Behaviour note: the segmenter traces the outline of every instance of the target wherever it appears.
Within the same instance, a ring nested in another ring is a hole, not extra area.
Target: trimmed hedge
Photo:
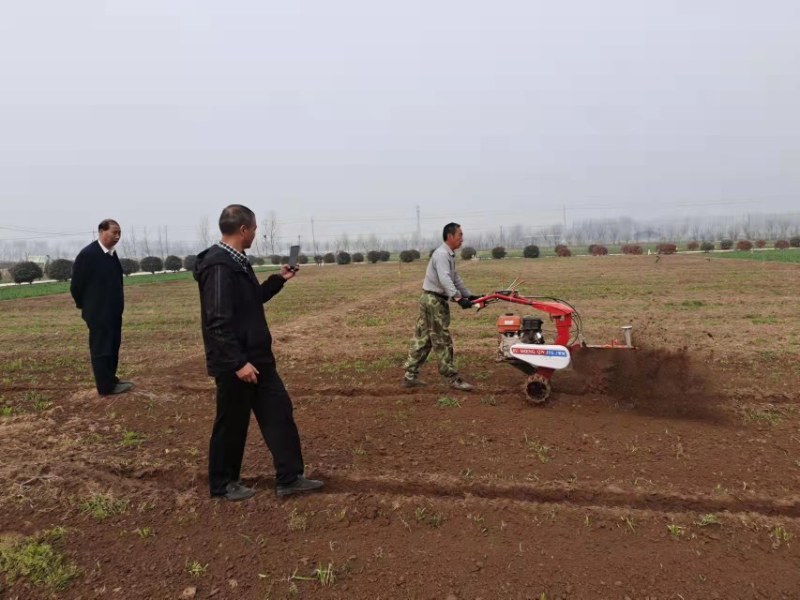
[[[153,256],[149,256],[142,259],[140,263],[141,270],[145,272],[149,272],[153,274],[157,271],[163,271],[164,267],[162,259],[158,257]]]
[[[538,258],[540,255],[540,248],[536,245],[526,245],[523,250],[523,258]]]
[[[753,243],[748,240],[739,240],[736,244],[736,250],[741,251],[750,251],[753,247]]]
[[[470,260],[477,255],[477,251],[474,247],[466,246],[461,249],[460,257],[464,260]]]
[[[493,259],[502,259],[507,255],[505,247],[501,246],[497,246],[491,249],[491,254]]]
[[[43,272],[40,266],[33,262],[27,261],[23,261],[12,266],[9,270],[11,276],[14,282],[18,284],[23,283],[27,283],[31,284],[35,280],[43,277]]]
[[[173,255],[168,255],[164,262],[164,269],[167,271],[171,271],[175,272],[181,270],[183,262],[181,258],[177,256]]]
[[[621,248],[622,254],[633,255],[640,255],[643,253],[641,245],[635,244],[624,244]]]
[[[415,259],[414,252],[411,250],[402,250],[399,255],[400,261],[404,263],[412,263]]]
[[[134,259],[126,258],[121,258],[120,262],[124,276],[128,276],[133,273],[140,272],[140,266],[139,262]]]
[[[608,255],[608,250],[606,246],[599,244],[593,244],[588,247],[589,253],[593,256],[603,256]]]
[[[563,244],[558,244],[555,248],[555,252],[557,256],[562,257],[568,257],[572,256],[571,250],[567,246]]]
[[[45,271],[48,277],[57,281],[66,281],[70,279],[72,275],[73,261],[66,259],[57,259],[47,264]]]

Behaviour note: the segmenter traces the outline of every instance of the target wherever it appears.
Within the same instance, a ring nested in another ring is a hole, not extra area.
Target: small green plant
[[[353,454],[356,455],[363,456],[361,455],[366,455],[367,453],[366,449],[364,448],[362,444],[358,444],[353,450]]]
[[[334,518],[339,522],[344,522],[347,518],[347,508],[344,508],[334,513]]]
[[[461,404],[459,400],[454,398],[446,397],[442,397],[437,400],[437,404],[439,408],[460,408]]]
[[[705,527],[713,525],[719,525],[720,523],[719,519],[714,513],[710,513],[702,516],[700,520],[696,522],[696,525],[700,527]]]
[[[772,540],[772,545],[775,549],[779,548],[782,544],[786,544],[787,546],[792,539],[793,538],[793,534],[787,531],[783,526],[777,526],[770,531],[770,537]]]
[[[674,539],[678,539],[685,534],[685,527],[675,524],[671,524],[666,526],[670,534]]]
[[[110,495],[96,494],[78,504],[79,508],[99,521],[102,521],[108,518],[122,513],[126,511],[130,501],[123,499],[116,499]]]
[[[52,402],[41,393],[34,391],[27,391],[23,397],[23,402],[31,406],[32,410],[37,411],[41,411],[46,410],[52,406]]]
[[[13,416],[15,412],[14,407],[10,406],[4,406],[0,407],[0,417],[9,417]]]
[[[424,523],[432,527],[436,528],[441,525],[443,518],[441,514],[428,512],[426,508],[422,507],[418,507],[415,511],[415,517],[418,522]]]
[[[333,563],[329,563],[326,567],[319,565],[317,567],[313,572],[311,577],[301,576],[297,574],[297,569],[295,572],[287,578],[292,586],[295,580],[304,581],[319,581],[322,586],[329,586],[335,584],[335,569]],[[289,592],[295,594],[300,591],[298,589],[297,592]]]
[[[290,531],[305,531],[307,527],[307,516],[303,513],[298,512],[296,508],[291,511],[288,522],[288,527]]]
[[[546,463],[550,461],[552,448],[543,444],[538,440],[528,438],[527,433],[524,433],[524,439],[529,451],[533,452],[541,463]]]
[[[318,579],[321,585],[326,586],[332,586],[335,582],[335,574],[334,565],[331,563],[329,563],[326,568],[321,565],[318,565],[314,572],[314,576]]]
[[[33,536],[20,539],[4,538],[0,537],[0,572],[12,583],[18,579],[26,579],[36,586],[44,586],[54,590],[63,590],[71,580],[80,574],[80,569],[66,558],[62,553],[55,549],[54,545],[64,537],[65,532],[63,528],[58,527]]]
[[[626,526],[630,531],[635,533],[636,529],[635,525],[635,521],[632,516],[627,515],[620,518],[625,524]]]
[[[138,527],[134,531],[140,538],[145,539],[152,537],[155,533],[151,527]]]
[[[756,423],[765,423],[770,425],[774,425],[778,423],[782,420],[783,416],[779,411],[767,408],[760,409],[752,408],[746,408],[743,412],[743,418],[745,422]]]
[[[137,447],[141,445],[146,440],[146,436],[144,434],[131,430],[125,430],[123,433],[121,442],[119,443],[124,447]]]
[[[494,395],[490,395],[481,399],[480,403],[483,405],[488,406],[496,406],[497,404],[497,400],[495,396]]]
[[[187,572],[191,575],[195,577],[199,577],[205,574],[209,565],[207,564],[204,565],[197,561],[196,560],[192,561],[187,560],[186,564]]]

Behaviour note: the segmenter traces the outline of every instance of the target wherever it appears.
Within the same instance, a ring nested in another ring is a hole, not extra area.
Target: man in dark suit
[[[98,225],[98,240],[83,248],[74,261],[70,292],[88,327],[91,362],[98,393],[102,396],[124,393],[133,388],[132,383],[119,380],[116,375],[121,341],[122,316],[124,308],[123,275],[119,259],[114,248],[120,238],[121,232],[119,224],[115,220],[105,219]]]

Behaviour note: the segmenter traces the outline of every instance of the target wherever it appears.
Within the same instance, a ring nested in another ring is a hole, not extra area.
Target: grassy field
[[[50,282],[30,285],[24,284],[0,287],[0,301],[7,300],[29,298],[57,294],[68,293],[70,286],[69,282]],[[186,271],[174,273],[140,274],[123,278],[125,287],[143,285],[189,280],[193,279],[192,274]],[[255,268],[256,273],[275,271],[279,267],[267,266],[260,266]]]
[[[712,255],[716,258],[728,258],[749,260],[763,262],[793,263],[795,264],[800,263],[800,249],[790,248],[791,249],[780,250],[770,249],[750,251],[717,252]]]

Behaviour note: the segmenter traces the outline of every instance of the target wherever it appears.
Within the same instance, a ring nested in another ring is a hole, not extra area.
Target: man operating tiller
[[[473,386],[461,379],[454,364],[452,337],[449,330],[450,318],[449,301],[457,302],[462,309],[469,309],[480,296],[472,295],[456,271],[455,260],[455,252],[463,243],[463,234],[460,224],[450,222],[443,229],[443,244],[434,251],[428,264],[423,285],[423,292],[419,301],[419,313],[407,360],[404,364],[403,386],[407,388],[420,387],[426,385],[418,379],[419,370],[432,351],[439,361],[439,374],[448,381],[450,387],[463,391],[471,391]]]

